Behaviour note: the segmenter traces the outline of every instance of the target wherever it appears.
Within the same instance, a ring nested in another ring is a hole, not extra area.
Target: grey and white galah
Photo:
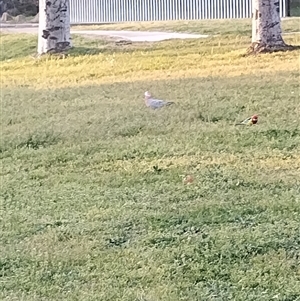
[[[153,98],[150,92],[148,91],[146,91],[144,95],[145,95],[145,102],[146,106],[151,108],[154,109],[163,108],[161,107],[172,105],[170,104],[174,104],[174,102],[166,101],[158,99]]]

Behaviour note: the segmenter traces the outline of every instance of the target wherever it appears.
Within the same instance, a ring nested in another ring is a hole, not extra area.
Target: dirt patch
[[[2,22],[7,22],[12,21],[14,20],[13,15],[12,17],[9,13],[5,12],[2,14],[1,21]]]
[[[22,15],[19,15],[13,18],[13,20],[17,23],[24,23],[26,21],[26,17]]]
[[[104,35],[86,34],[80,34],[83,38],[91,39],[96,40],[100,40],[117,45],[129,45],[133,43],[131,41],[127,39],[123,39],[119,37],[109,36]],[[80,33],[76,33],[78,34]]]
[[[37,15],[33,17],[33,19],[28,22],[32,23],[39,23],[39,12]]]
[[[0,20],[2,23],[11,24],[15,24],[30,23],[38,23],[39,21],[39,14],[36,15],[36,16],[29,18],[31,17],[26,17],[26,16],[21,14],[16,16],[12,16],[12,15],[6,12],[4,13],[3,13],[1,18]]]

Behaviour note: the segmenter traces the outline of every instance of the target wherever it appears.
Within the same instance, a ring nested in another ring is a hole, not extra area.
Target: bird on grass
[[[235,124],[238,125],[253,125],[257,124],[258,120],[258,116],[256,115],[252,115],[254,116],[249,117],[243,121],[239,123]]]
[[[174,102],[166,101],[153,98],[150,92],[146,91],[144,95],[145,95],[145,102],[146,106],[151,108],[153,109],[157,109],[162,107],[167,106],[174,104]]]
[[[194,181],[194,179],[192,175],[188,175],[184,177],[183,180],[183,184],[184,184],[188,185],[193,183]]]

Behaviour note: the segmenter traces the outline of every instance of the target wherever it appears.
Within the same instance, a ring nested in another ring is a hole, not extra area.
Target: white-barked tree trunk
[[[281,26],[280,9],[279,4],[280,6],[279,0],[252,0],[252,44],[250,48],[251,52],[266,52],[279,50],[283,50],[289,47],[283,40],[282,35]]]
[[[53,53],[62,52],[72,47],[71,41],[70,28],[70,9],[69,0],[39,0],[39,25],[38,48],[38,54]]]

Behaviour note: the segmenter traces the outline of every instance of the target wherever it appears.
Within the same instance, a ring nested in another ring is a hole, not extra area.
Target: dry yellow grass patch
[[[114,82],[122,82],[129,81],[171,79],[195,77],[205,77],[209,76],[230,77],[255,74],[256,75],[270,73],[270,76],[275,73],[288,71],[293,72],[297,72],[299,68],[298,63],[298,58],[296,53],[272,54],[264,57],[241,57],[242,51],[236,51],[226,54],[212,54],[204,56],[200,53],[196,53],[183,55],[179,53],[175,56],[168,56],[167,52],[163,55],[157,57],[152,54],[137,51],[132,53],[127,53],[101,54],[92,56],[70,57],[62,60],[54,59],[31,60],[27,59],[22,61],[6,62],[2,64],[1,79],[1,84],[3,87],[16,86],[28,86],[36,89],[86,86]]]

